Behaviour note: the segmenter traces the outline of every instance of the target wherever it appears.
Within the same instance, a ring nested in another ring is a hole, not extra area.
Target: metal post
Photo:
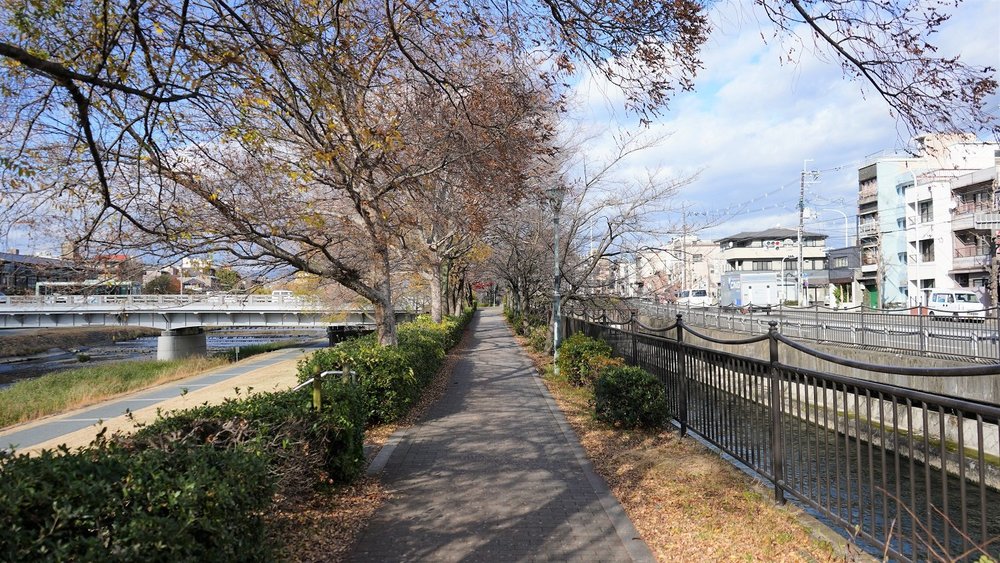
[[[678,420],[680,424],[680,435],[682,438],[686,435],[688,416],[688,382],[686,364],[686,355],[684,347],[683,330],[683,319],[681,314],[676,314],[676,338],[678,345],[677,366],[681,390],[680,394]]]
[[[925,324],[925,317],[923,307],[919,306],[918,307],[919,338],[920,348],[921,355],[926,355],[927,351],[927,336]]]
[[[638,320],[638,315],[634,315],[630,320],[631,330],[632,358],[632,365],[639,366],[638,361],[637,338],[639,329]]]
[[[775,503],[784,504],[785,500],[783,487],[785,483],[782,420],[782,396],[778,357],[777,321],[769,321],[770,396],[771,418],[771,441],[773,480],[775,495]]]
[[[558,350],[561,342],[560,323],[560,318],[561,314],[560,307],[561,303],[560,290],[561,281],[560,276],[559,249],[559,213],[562,202],[558,199],[561,195],[558,189],[554,189],[553,202],[554,252],[554,269],[553,318],[553,359],[554,373],[558,378],[559,372],[559,363],[558,365],[559,354]]]
[[[321,382],[322,374],[318,369],[315,375],[314,374],[312,385],[312,401],[314,410],[319,411],[322,404],[322,399]]]

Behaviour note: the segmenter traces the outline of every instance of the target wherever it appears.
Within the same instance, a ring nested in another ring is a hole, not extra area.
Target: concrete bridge
[[[322,327],[373,324],[373,311],[360,309],[332,309],[318,300],[306,297],[277,295],[57,295],[44,296],[9,296],[0,298],[0,329],[47,328],[91,326],[140,326],[161,329],[162,333],[158,340],[158,359],[173,359],[206,352],[205,327]]]

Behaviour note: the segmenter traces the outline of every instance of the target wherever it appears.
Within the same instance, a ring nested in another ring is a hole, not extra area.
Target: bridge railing
[[[568,335],[579,331],[608,342],[619,356],[655,375],[665,386],[672,415],[683,433],[692,431],[770,481],[778,503],[789,495],[823,515],[841,530],[892,558],[914,560],[965,560],[985,553],[997,561],[1000,551],[1000,407],[782,364],[780,350],[790,348],[829,362],[859,369],[918,376],[983,376],[1000,374],[1000,365],[941,369],[913,368],[874,365],[837,358],[809,348],[780,334],[773,320],[765,334],[724,341],[694,331],[679,315],[671,326],[659,330],[640,325],[636,319],[615,324],[572,318],[564,320]],[[719,345],[737,347],[735,354],[686,343],[686,333]],[[767,361],[738,354],[744,346],[767,346]]]
[[[145,306],[160,308],[200,305],[211,307],[251,306],[271,305],[298,308],[318,307],[322,302],[315,298],[303,296],[282,296],[249,294],[247,295],[142,295],[56,295],[34,296],[7,296],[0,299],[0,309],[15,309],[36,308],[48,306],[114,306],[118,307]]]
[[[671,320],[678,314],[683,314],[687,325],[719,329],[749,334],[766,334],[770,321],[776,321],[782,334],[801,340],[831,343],[931,357],[958,357],[982,363],[1000,363],[1000,316],[997,309],[986,309],[976,312],[976,317],[954,317],[949,313],[921,307],[893,310],[876,310],[863,307],[832,309],[818,305],[810,307],[795,307],[779,306],[763,309],[750,306],[739,308],[711,307],[688,307],[671,304],[660,305],[644,303],[640,308],[644,314]]]

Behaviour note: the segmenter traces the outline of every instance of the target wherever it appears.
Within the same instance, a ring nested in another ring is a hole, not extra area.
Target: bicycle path
[[[91,442],[103,426],[110,432],[131,430],[134,423],[125,417],[131,412],[135,421],[146,422],[156,419],[157,408],[165,411],[192,407],[207,402],[215,403],[235,395],[234,387],[240,387],[243,393],[250,386],[257,391],[267,391],[291,387],[296,383],[296,362],[306,353],[313,351],[311,347],[296,347],[265,354],[190,377],[126,395],[67,413],[8,428],[0,433],[0,450],[15,448],[17,452],[35,451],[64,444],[72,448],[86,445]]]
[[[537,375],[533,364],[514,339],[496,309],[481,311],[473,325],[471,340],[456,363],[448,390],[431,408],[421,423],[394,435],[372,466],[381,470],[390,496],[364,531],[349,557],[349,561],[654,561],[653,556],[602,479],[595,473],[576,436]]]

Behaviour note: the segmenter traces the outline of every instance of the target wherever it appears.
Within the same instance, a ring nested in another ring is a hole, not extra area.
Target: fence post
[[[815,301],[814,306],[814,329],[815,339],[820,342],[820,328],[819,313],[820,315],[819,307],[819,303]]]
[[[775,495],[775,502],[779,504],[785,504],[785,498],[783,488],[785,482],[782,421],[782,396],[778,362],[777,321],[769,321],[769,328],[770,392],[771,422],[771,443],[773,480]]]
[[[676,339],[678,344],[677,363],[678,374],[680,378],[680,395],[678,421],[680,424],[680,435],[682,438],[686,435],[688,418],[688,382],[686,364],[686,355],[683,336],[684,331],[683,316],[680,314],[676,314]]]
[[[632,365],[638,366],[637,336],[638,336],[639,325],[638,316],[634,315],[630,320],[632,352]]]
[[[919,333],[920,353],[923,355],[927,355],[927,337],[925,323],[925,317],[924,312],[921,307],[918,306],[918,321]]]
[[[318,367],[315,376],[314,374],[312,385],[312,401],[314,410],[319,411],[322,403],[321,380],[321,375],[322,371]]]

